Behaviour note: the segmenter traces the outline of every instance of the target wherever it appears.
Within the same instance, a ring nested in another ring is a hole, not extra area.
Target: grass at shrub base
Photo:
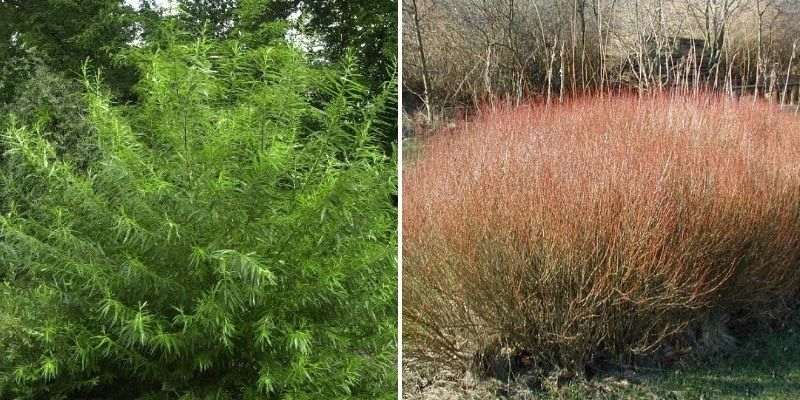
[[[745,341],[739,349],[723,357],[688,363],[684,366],[651,372],[643,371],[638,377],[639,383],[624,388],[619,385],[607,385],[602,389],[595,385],[584,382],[573,383],[556,392],[543,395],[544,399],[557,399],[574,400],[592,398],[615,400],[630,399],[665,399],[684,400],[717,399],[744,399],[748,398],[786,400],[800,398],[800,324],[781,332],[762,335]]]
[[[723,356],[711,357],[686,361],[669,368],[637,369],[623,373],[602,373],[590,380],[574,379],[558,386],[553,378],[539,387],[528,387],[523,383],[490,379],[477,381],[443,373],[438,368],[416,365],[411,375],[418,374],[417,382],[408,381],[409,369],[405,371],[406,388],[404,395],[406,400],[430,400],[435,399],[458,400],[495,399],[508,400],[581,400],[587,399],[608,400],[663,400],[762,399],[787,400],[800,398],[800,326],[796,323],[787,329],[777,332],[761,333],[740,342],[738,348]],[[424,383],[426,387],[420,389],[418,381]]]

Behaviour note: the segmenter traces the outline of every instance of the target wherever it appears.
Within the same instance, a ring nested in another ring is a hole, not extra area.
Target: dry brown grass
[[[777,317],[797,297],[800,275],[800,118],[765,104],[740,103],[713,96],[662,96],[650,98],[624,97],[579,99],[559,106],[533,105],[500,109],[423,140],[420,155],[404,167],[403,256],[405,344],[408,354],[431,356],[446,363],[482,363],[503,351],[521,355],[527,367],[580,369],[599,355],[631,356],[647,354],[692,332],[697,339],[708,335],[707,321],[751,321]]]

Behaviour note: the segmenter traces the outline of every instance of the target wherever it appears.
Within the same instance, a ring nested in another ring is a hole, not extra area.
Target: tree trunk
[[[423,39],[421,31],[418,5],[417,0],[411,0],[413,8],[413,16],[415,27],[415,31],[422,70],[423,92],[423,102],[425,107],[427,123],[430,123],[432,119],[432,115],[430,101],[430,78],[424,47]]]

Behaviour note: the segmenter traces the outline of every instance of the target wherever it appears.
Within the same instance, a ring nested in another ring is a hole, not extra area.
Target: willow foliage
[[[113,105],[99,83],[87,83],[88,118],[96,129],[98,154],[85,168],[59,155],[40,130],[10,124],[2,137],[4,161],[0,177],[0,398],[245,399],[395,398],[396,213],[390,199],[396,188],[394,163],[381,152],[373,139],[395,95],[392,83],[380,95],[369,94],[348,63],[339,71],[312,69],[300,54],[282,44],[250,49],[234,42],[199,42],[138,54],[142,77],[138,87],[141,104],[127,108]]]

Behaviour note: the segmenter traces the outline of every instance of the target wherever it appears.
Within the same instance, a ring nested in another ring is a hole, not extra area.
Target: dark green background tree
[[[319,38],[324,44],[317,54],[331,61],[341,60],[349,50],[354,52],[371,84],[376,87],[389,78],[397,46],[397,1],[343,0],[205,0],[180,0],[181,21],[189,29],[198,32],[204,29],[215,36],[222,37],[258,31],[265,23],[286,19],[294,12],[298,13],[300,23],[296,26],[302,33]]]
[[[27,49],[35,49],[46,64],[55,71],[67,73],[71,78],[77,78],[82,64],[88,59],[94,65],[103,68],[107,77],[106,82],[119,93],[123,94],[137,80],[132,66],[115,63],[114,58],[119,51],[130,46],[136,35],[137,14],[132,8],[117,0],[5,0],[0,3],[0,60],[7,61],[24,54]],[[4,89],[0,94],[0,100],[13,95],[15,76],[4,77]]]

